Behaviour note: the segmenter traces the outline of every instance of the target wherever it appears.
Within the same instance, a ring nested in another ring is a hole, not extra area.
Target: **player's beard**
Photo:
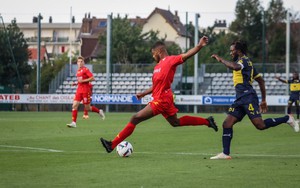
[[[233,60],[235,63],[238,59],[238,55],[234,55],[232,59],[233,59]]]

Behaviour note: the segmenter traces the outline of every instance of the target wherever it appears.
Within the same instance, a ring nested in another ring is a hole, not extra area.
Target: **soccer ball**
[[[119,156],[124,157],[129,157],[133,152],[133,146],[127,141],[123,141],[117,145],[116,151]]]

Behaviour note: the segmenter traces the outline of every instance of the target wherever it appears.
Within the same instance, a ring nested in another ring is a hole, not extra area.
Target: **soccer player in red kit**
[[[122,141],[132,134],[137,124],[141,122],[151,118],[161,113],[165,118],[173,127],[190,126],[194,126],[205,125],[218,131],[218,128],[211,116],[206,119],[201,117],[191,116],[186,115],[179,118],[177,116],[178,109],[175,107],[171,87],[176,69],[177,66],[185,62],[189,58],[193,56],[205,46],[206,46],[208,42],[208,38],[205,36],[200,39],[198,44],[187,52],[179,55],[175,55],[169,56],[164,43],[160,42],[155,43],[151,50],[153,57],[157,63],[155,67],[153,72],[152,83],[152,87],[151,87],[143,92],[137,94],[137,98],[140,99],[146,95],[152,93],[153,100],[146,106],[141,110],[131,117],[130,121],[128,123],[125,127],[112,141],[108,141],[102,138],[100,138],[101,143],[108,153],[112,152],[117,145]]]
[[[81,101],[83,102],[84,106],[85,109],[98,113],[103,120],[105,117],[103,110],[90,105],[91,100],[90,95],[91,97],[91,90],[89,84],[89,82],[93,81],[94,79],[93,75],[88,68],[84,66],[84,58],[80,56],[80,57],[77,58],[77,63],[78,67],[77,74],[76,73],[78,84],[77,89],[73,103],[72,108],[72,123],[66,125],[71,128],[75,128],[76,127],[76,123],[78,111],[78,107]]]

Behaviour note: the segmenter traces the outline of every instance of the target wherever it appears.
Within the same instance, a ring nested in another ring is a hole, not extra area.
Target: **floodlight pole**
[[[106,90],[106,94],[108,95],[110,91],[110,79],[111,69],[110,71],[111,65],[111,39],[112,21],[112,15],[108,15],[107,18],[107,40],[106,58]],[[109,112],[109,105],[106,105],[106,112]]]
[[[72,32],[72,7],[70,7],[70,26],[69,41],[69,67],[70,65],[69,70],[69,74],[71,77],[72,73],[72,42],[71,38]]]
[[[40,94],[41,77],[40,69],[41,59],[40,53],[41,51],[41,21],[42,17],[40,13],[39,14],[37,19],[38,23],[38,37],[37,44],[38,48],[37,53],[37,82],[36,93],[39,94]],[[40,111],[40,106],[38,103],[37,110],[38,111]]]
[[[198,76],[198,54],[197,52],[194,56],[194,95],[197,96],[198,92],[198,84],[199,86],[198,79],[199,81]],[[194,41],[194,45],[197,46],[199,38],[199,30],[198,21],[200,17],[200,14],[196,13],[195,18],[195,24]],[[197,113],[197,105],[194,105],[194,113]]]
[[[188,41],[188,35],[187,37],[188,33],[188,12],[186,12],[186,25],[185,30],[186,28],[186,33],[185,48],[185,52],[189,51],[188,50],[188,44],[187,39]],[[188,74],[187,67],[187,63],[185,63],[184,66],[185,75],[184,79],[185,77],[184,82],[184,88],[183,88],[185,92],[184,92],[186,95],[187,85],[187,72]]]
[[[265,43],[266,45],[265,39],[266,41],[265,37],[266,39],[265,34],[265,12],[263,8],[262,11],[262,51],[263,67],[262,66],[263,78],[265,74],[265,68],[266,58],[265,53],[266,55],[266,47]]]
[[[289,10],[287,10],[286,17],[287,21],[286,19],[286,80],[289,80],[290,66],[290,14]],[[286,90],[286,95],[290,94],[289,93],[289,88],[287,85]],[[287,111],[287,106],[286,108],[286,113]]]

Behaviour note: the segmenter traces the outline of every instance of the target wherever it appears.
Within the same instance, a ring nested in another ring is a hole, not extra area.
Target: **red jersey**
[[[78,80],[82,80],[87,79],[91,77],[93,77],[93,75],[87,67],[84,66],[82,67],[77,70],[77,75],[76,73],[77,79]],[[81,83],[78,82],[77,93],[84,93],[89,92],[91,88],[89,82],[85,82]]]
[[[171,85],[173,81],[175,72],[176,72],[176,67],[184,62],[181,55],[177,55],[175,56],[168,56],[162,59],[154,68],[152,79],[152,96],[155,100],[159,98],[164,94],[169,92],[173,92],[171,90]]]

